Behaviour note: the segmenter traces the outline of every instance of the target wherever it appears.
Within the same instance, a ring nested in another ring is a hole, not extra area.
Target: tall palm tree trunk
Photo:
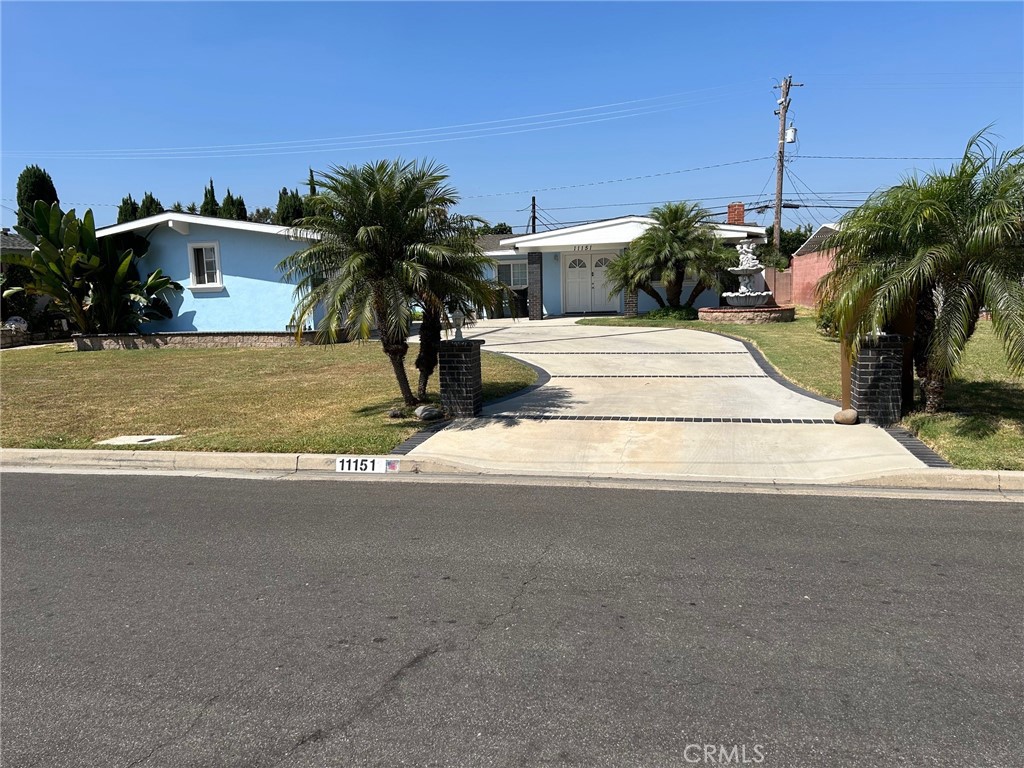
[[[919,292],[915,308],[915,320],[913,346],[914,365],[916,374],[923,384],[927,377],[928,363],[928,347],[934,330],[936,314],[933,289],[929,287]]]
[[[666,301],[669,307],[674,308],[679,308],[682,289],[682,281],[676,278],[665,282]]]
[[[937,413],[940,409],[944,401],[945,381],[941,373],[937,373],[929,372],[929,377],[924,380],[923,386],[925,401],[925,412],[932,414]]]
[[[427,388],[429,380],[438,365],[438,354],[442,331],[442,321],[440,308],[428,303],[424,308],[419,337],[420,341],[419,351],[415,363],[419,373],[417,396],[421,401],[427,400]]]
[[[419,401],[413,394],[405,367],[404,362],[408,349],[408,344],[404,342],[398,343],[391,341],[387,341],[382,338],[383,348],[391,363],[405,404],[409,406],[417,405]]]
[[[377,326],[383,350],[388,357],[390,361],[405,404],[409,406],[417,405],[419,401],[413,394],[405,367],[404,360],[408,351],[406,336],[388,323],[383,300],[378,298],[376,302],[376,316]]]
[[[703,280],[698,280],[691,292],[684,306],[691,309],[697,299],[708,287]]]

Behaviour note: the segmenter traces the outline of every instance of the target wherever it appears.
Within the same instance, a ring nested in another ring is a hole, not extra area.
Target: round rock
[[[835,423],[843,425],[855,425],[858,421],[858,412],[853,409],[843,409],[834,414],[833,419]]]
[[[417,407],[414,412],[416,417],[424,421],[431,421],[443,418],[443,412],[439,409],[430,405],[422,405]]]

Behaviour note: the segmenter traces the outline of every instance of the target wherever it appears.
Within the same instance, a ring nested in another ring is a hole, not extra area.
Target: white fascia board
[[[500,241],[502,246],[513,246],[518,252],[531,251],[555,251],[576,245],[607,248],[611,249],[625,246],[648,229],[654,221],[646,217],[633,216],[576,226],[513,238]]]
[[[654,221],[648,217],[630,216],[557,229],[541,233],[531,234],[504,239],[500,241],[500,246],[511,246],[518,249],[523,246],[545,243],[552,238],[562,237],[590,232],[601,231],[609,233],[611,239],[616,237],[610,231],[629,225],[643,225],[641,231],[645,230]]]
[[[766,237],[766,228],[760,226],[746,225],[714,224],[715,231],[717,236],[724,239],[747,238]]]
[[[274,225],[172,212],[166,212],[134,221],[106,227],[96,230],[97,238],[131,231],[146,230],[167,226],[182,234],[187,234],[189,225],[199,225],[225,229],[233,229],[289,237],[293,239],[311,240],[316,238],[313,233],[279,225]]]
[[[599,222],[595,222],[536,234],[520,236],[499,241],[502,246],[511,246],[521,253],[527,251],[557,251],[574,246],[588,246],[592,249],[606,249],[611,250],[624,247],[641,235],[654,223],[652,218],[640,216],[631,216]],[[750,239],[761,240],[765,237],[765,228],[758,226],[714,224],[715,235],[722,240],[737,241]]]
[[[483,252],[485,256],[495,259],[510,258],[520,255],[513,249],[496,249]]]

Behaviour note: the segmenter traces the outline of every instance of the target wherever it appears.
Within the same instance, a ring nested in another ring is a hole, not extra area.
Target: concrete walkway
[[[410,452],[409,458],[463,470],[529,475],[717,479],[818,483],[845,482],[925,467],[881,428],[866,425],[840,426],[831,423],[837,406],[797,393],[769,378],[741,343],[718,335],[688,330],[578,326],[572,317],[538,321],[483,320],[464,335],[485,340],[484,350],[510,355],[543,369],[551,377],[541,386],[523,395],[487,406],[481,418],[458,420]]]

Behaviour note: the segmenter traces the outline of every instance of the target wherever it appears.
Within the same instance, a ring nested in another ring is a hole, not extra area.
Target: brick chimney
[[[743,225],[745,222],[745,207],[743,202],[733,202],[728,205],[727,212],[727,224],[734,225]]]

